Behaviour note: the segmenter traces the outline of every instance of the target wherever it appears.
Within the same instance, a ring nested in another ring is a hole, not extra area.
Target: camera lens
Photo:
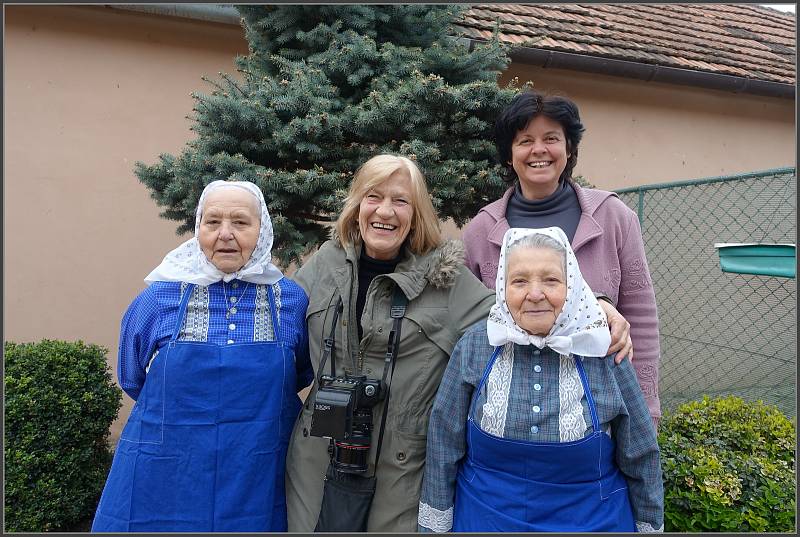
[[[334,461],[335,468],[341,471],[349,473],[362,473],[367,471],[367,461],[370,445],[357,444],[349,442],[335,441],[336,451]]]
[[[375,386],[371,385],[366,385],[364,391],[365,395],[370,397],[376,394],[376,390]]]

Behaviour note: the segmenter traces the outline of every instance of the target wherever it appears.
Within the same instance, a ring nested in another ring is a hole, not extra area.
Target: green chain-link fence
[[[659,313],[661,341],[660,389],[662,408],[671,409],[682,402],[698,399],[705,395],[735,395],[751,401],[759,399],[776,406],[789,416],[796,416],[796,280],[791,278],[725,273],[721,271],[715,243],[796,243],[796,168],[783,168],[750,174],[630,188],[617,191],[621,199],[639,215],[650,270],[654,284]]]

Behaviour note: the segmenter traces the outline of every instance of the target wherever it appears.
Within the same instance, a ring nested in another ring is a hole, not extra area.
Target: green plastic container
[[[722,272],[796,278],[796,249],[794,244],[727,243],[718,243],[714,245],[718,250]]]

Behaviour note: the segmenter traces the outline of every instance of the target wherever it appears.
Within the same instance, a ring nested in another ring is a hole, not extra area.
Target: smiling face
[[[260,213],[253,195],[239,188],[221,188],[210,193],[205,199],[198,234],[198,239],[201,249],[209,261],[222,272],[233,273],[242,268],[250,258],[256,246],[260,230]]]
[[[521,328],[531,334],[543,337],[549,333],[562,309],[566,299],[567,292],[566,277],[564,273],[564,260],[560,253],[548,248],[522,246],[513,250],[508,257],[505,294],[507,306],[516,324]]]
[[[366,192],[359,205],[358,222],[360,234],[363,241],[366,254],[374,259],[391,260],[397,256],[410,231],[414,209],[412,203],[412,186],[410,176],[406,170],[400,169],[392,174],[384,181]]]
[[[517,132],[511,144],[512,159],[511,164],[519,180],[521,189],[524,197],[530,200],[542,199],[554,193],[557,187],[559,179],[566,166],[569,155],[567,148],[566,136],[562,127],[559,123],[543,115],[538,115],[531,120],[525,128]]]

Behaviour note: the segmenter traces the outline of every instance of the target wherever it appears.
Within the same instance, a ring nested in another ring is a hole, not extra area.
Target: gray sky
[[[787,12],[795,13],[795,4],[761,4],[761,5],[782,11]]]

